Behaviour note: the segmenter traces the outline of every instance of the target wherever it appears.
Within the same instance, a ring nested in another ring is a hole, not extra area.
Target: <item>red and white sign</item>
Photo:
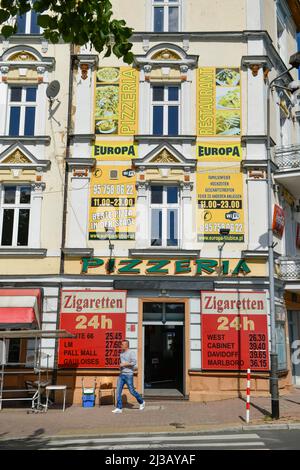
[[[126,317],[126,291],[85,290],[77,291],[67,290],[63,290],[62,295],[60,323],[60,327],[77,336],[73,339],[60,339],[58,365],[62,368],[119,368],[119,358],[121,350],[121,341],[125,339]]]
[[[235,291],[231,292],[201,291],[202,344],[202,369],[213,370],[248,370],[246,369],[265,371],[269,370],[269,357],[266,295],[262,292],[243,292]]]
[[[298,223],[297,222],[296,238],[296,246],[299,250],[300,248],[300,224]]]
[[[282,238],[284,230],[285,224],[285,219],[284,210],[279,206],[275,204],[274,206],[273,221],[272,227],[273,233],[279,237],[280,238]]]

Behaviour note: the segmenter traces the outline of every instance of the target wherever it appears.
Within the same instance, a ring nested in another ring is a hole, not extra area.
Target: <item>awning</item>
[[[31,328],[40,327],[41,296],[41,289],[0,289],[0,328]]]

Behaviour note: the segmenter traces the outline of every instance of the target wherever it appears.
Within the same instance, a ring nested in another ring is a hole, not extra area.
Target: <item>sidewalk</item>
[[[0,413],[0,439],[21,438],[45,438],[51,436],[63,437],[68,436],[96,436],[111,434],[161,432],[188,432],[220,430],[225,428],[246,426],[245,421],[245,401],[237,398],[214,402],[202,403],[173,401],[147,402],[145,410],[140,411],[136,405],[129,404],[123,409],[123,413],[115,415],[111,413],[112,406],[108,405],[92,408],[84,408],[77,406],[68,407],[64,413],[59,409],[49,409],[47,413],[27,413],[28,409],[12,409],[4,408]],[[253,398],[251,405],[251,425],[269,424],[272,426],[281,423],[300,423],[300,388],[280,398],[280,407],[281,417],[279,421],[272,422],[270,418],[270,398]]]

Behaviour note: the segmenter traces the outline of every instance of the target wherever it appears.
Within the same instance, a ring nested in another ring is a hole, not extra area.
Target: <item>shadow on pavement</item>
[[[39,439],[44,435],[45,431],[43,428],[39,428],[32,434],[25,438],[17,438],[19,439],[14,438],[6,440],[0,440],[0,449],[4,450],[22,450],[20,449],[29,450],[34,450],[44,449],[46,445],[50,440],[45,438]],[[6,434],[8,433],[3,433]]]
[[[271,413],[265,409],[257,405],[253,402],[251,402],[250,406],[252,407],[250,408],[255,408],[257,410],[264,416],[266,416],[271,417]],[[245,403],[246,403],[246,399],[242,397],[240,399]]]

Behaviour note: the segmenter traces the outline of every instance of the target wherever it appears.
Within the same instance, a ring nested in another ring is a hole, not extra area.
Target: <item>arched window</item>
[[[181,8],[182,0],[152,0],[152,30],[155,32],[178,32],[181,28]]]

